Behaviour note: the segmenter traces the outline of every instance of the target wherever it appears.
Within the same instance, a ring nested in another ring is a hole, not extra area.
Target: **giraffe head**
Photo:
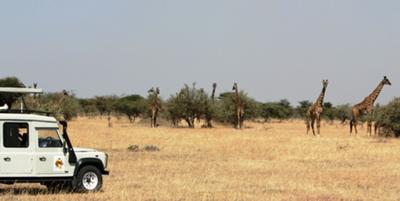
[[[328,80],[323,80],[322,83],[323,83],[323,87],[326,88],[328,84]]]
[[[234,90],[234,91],[238,89],[236,81],[233,86],[232,90]]]
[[[154,92],[154,88],[153,87],[147,91],[149,92],[147,93],[153,93]]]
[[[391,85],[391,83],[387,77],[385,75],[382,81],[382,82],[385,86],[385,83],[387,85]]]

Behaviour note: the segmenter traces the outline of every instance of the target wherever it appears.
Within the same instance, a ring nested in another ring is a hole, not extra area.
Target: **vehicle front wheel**
[[[87,193],[88,192],[96,192],[100,190],[102,186],[102,176],[98,168],[97,168],[93,166],[85,166],[80,169],[73,183],[76,191],[81,192]]]

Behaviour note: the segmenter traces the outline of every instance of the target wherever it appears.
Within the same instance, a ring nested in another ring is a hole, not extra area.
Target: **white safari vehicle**
[[[102,175],[108,175],[107,166],[108,155],[103,152],[97,151],[93,149],[75,148],[72,145],[67,133],[67,121],[56,122],[57,120],[44,112],[32,111],[23,108],[21,103],[21,110],[16,111],[10,110],[7,105],[0,107],[0,183],[7,184],[13,184],[17,182],[34,182],[42,184],[53,190],[69,189],[81,192],[95,192],[100,190],[102,186]],[[42,89],[22,88],[5,88],[0,87],[0,93],[42,93]],[[61,124],[62,131],[58,130]]]

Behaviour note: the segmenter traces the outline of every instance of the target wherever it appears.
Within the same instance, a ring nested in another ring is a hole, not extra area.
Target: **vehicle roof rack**
[[[8,87],[0,87],[0,93],[15,93],[32,94],[41,94],[43,93],[43,89],[35,88],[24,88]]]
[[[4,113],[19,114],[36,114],[49,116],[54,114],[51,112],[46,111],[32,110],[27,110],[25,109],[21,111],[22,110],[18,110],[12,109],[14,110],[0,110],[0,113]]]
[[[5,105],[0,107],[0,113],[14,113],[33,114],[33,113],[40,114],[44,114],[48,116],[53,113],[41,111],[37,111],[28,109],[23,96],[21,96],[21,109],[19,110],[12,110],[6,103]],[[34,95],[43,93],[43,89],[35,88],[27,88],[9,87],[0,87],[0,93],[8,93],[27,94],[34,94]]]

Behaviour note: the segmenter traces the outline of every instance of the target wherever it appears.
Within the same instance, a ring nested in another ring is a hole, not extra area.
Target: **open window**
[[[37,128],[38,138],[38,142],[39,148],[52,148],[63,147],[63,144],[59,136],[56,128]]]
[[[29,127],[27,123],[4,123],[3,128],[3,143],[4,147],[9,148],[25,148],[29,147]]]

